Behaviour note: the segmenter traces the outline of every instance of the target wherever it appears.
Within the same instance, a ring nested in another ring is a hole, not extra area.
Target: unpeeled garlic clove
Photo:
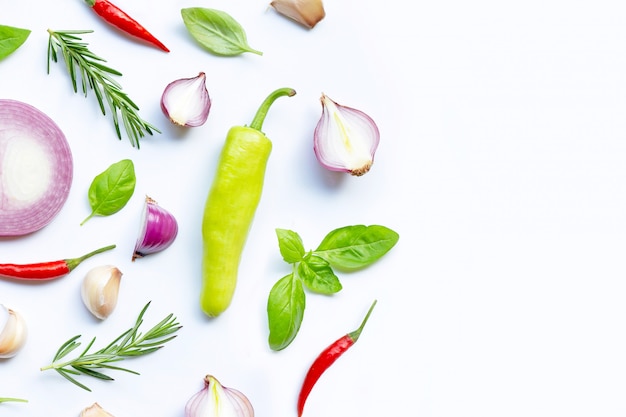
[[[117,267],[110,265],[105,265],[93,268],[86,274],[83,280],[81,288],[81,296],[84,303],[88,310],[97,318],[103,320],[107,318],[113,311],[116,307],[122,273]]]
[[[0,358],[10,358],[16,355],[22,348],[25,345],[27,337],[27,328],[26,323],[22,316],[17,312],[0,304]]]
[[[169,118],[171,122],[179,126],[188,127],[195,127],[203,125],[208,118],[211,105],[211,101],[206,86],[206,76],[204,72],[200,72],[198,76],[190,78],[184,78],[173,81],[166,86],[161,98],[161,107],[164,114]]]
[[[81,411],[80,416],[81,417],[114,417],[114,416],[103,409],[98,403],[95,403],[88,407],[87,407]]]
[[[310,29],[312,28],[325,17],[325,11],[321,0],[273,0],[270,4],[277,12],[305,26]]]
[[[314,152],[321,165],[330,170],[345,172],[355,176],[361,176],[369,171],[374,161],[374,156],[378,146],[380,138],[379,130],[374,120],[362,111],[336,103],[323,93],[321,97],[322,109],[322,115],[314,131]]]

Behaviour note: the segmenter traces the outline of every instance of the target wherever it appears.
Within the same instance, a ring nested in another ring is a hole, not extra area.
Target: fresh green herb
[[[105,100],[110,110],[117,137],[121,140],[119,116],[133,147],[140,147],[139,140],[147,134],[151,135],[155,132],[160,133],[158,129],[141,118],[138,113],[139,107],[123,92],[120,84],[110,76],[122,76],[120,72],[103,64],[107,61],[93,53],[79,35],[94,32],[90,30],[56,31],[48,30],[49,35],[48,50],[48,74],[50,70],[50,61],[58,62],[57,50],[59,50],[64,60],[71,79],[74,92],[78,92],[78,74],[80,74],[82,92],[87,96],[88,90],[92,89],[97,99],[102,114],[106,116]]]
[[[294,231],[283,229],[276,229],[280,252],[284,260],[292,266],[292,272],[278,280],[270,291],[267,307],[270,334],[268,340],[271,350],[283,350],[295,339],[301,325],[306,304],[305,289],[315,293],[328,295],[336,293],[342,289],[342,284],[332,268],[343,270],[356,270],[372,264],[393,248],[399,239],[399,235],[391,229],[377,225],[354,225],[336,229],[327,234],[316,250],[307,252],[299,235]]]
[[[136,181],[134,166],[133,162],[127,158],[109,166],[106,170],[95,177],[90,186],[88,193],[89,200],[92,211],[89,216],[82,221],[81,225],[91,218],[96,215],[107,216],[115,213],[122,209],[130,199],[134,192]]]
[[[197,7],[181,9],[181,14],[185,25],[191,36],[210,52],[216,55],[227,56],[233,56],[248,52],[261,55],[263,53],[252,48],[248,45],[246,33],[240,24],[231,16],[225,12],[213,9]]]
[[[29,401],[28,400],[16,398],[6,397],[0,397],[0,403],[7,402],[21,402],[25,403]]]
[[[27,39],[31,32],[30,30],[26,29],[2,25],[0,25],[0,61],[6,57],[11,54],[21,46]]]
[[[96,341],[95,337],[89,342],[87,346],[78,356],[73,359],[63,360],[67,355],[77,349],[82,344],[78,340],[81,336],[77,335],[62,344],[56,353],[51,364],[41,368],[42,371],[53,369],[75,385],[90,392],[92,390],[78,380],[73,376],[80,375],[89,376],[103,380],[111,381],[115,379],[99,370],[113,370],[127,372],[138,375],[140,373],[113,364],[124,360],[152,353],[162,348],[165,343],[175,338],[175,334],[181,327],[174,316],[170,314],[144,334],[138,330],[143,322],[143,317],[151,302],[148,302],[141,311],[133,327],[124,332],[104,348],[92,353],[87,353]]]

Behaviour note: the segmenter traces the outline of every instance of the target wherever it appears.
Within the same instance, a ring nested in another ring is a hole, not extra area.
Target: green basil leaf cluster
[[[301,238],[296,232],[284,229],[276,229],[280,253],[284,260],[292,266],[292,272],[278,280],[271,289],[268,299],[267,309],[270,334],[268,340],[271,350],[281,350],[287,347],[295,338],[300,328],[303,319],[306,303],[305,289],[314,293],[329,295],[338,292],[343,288],[333,269],[350,271],[363,268],[375,262],[393,248],[399,239],[398,233],[386,227],[378,225],[354,225],[336,229],[327,234],[318,247],[312,251],[306,251]]]
[[[0,25],[0,61],[6,57],[11,54],[21,46],[27,39],[31,32],[30,30],[10,26]]]
[[[89,201],[92,211],[88,217],[80,223],[81,225],[91,218],[96,215],[107,216],[115,213],[122,209],[130,199],[134,192],[136,183],[136,179],[133,161],[128,159],[124,159],[111,165],[103,172],[95,177],[90,186],[88,193]]]
[[[246,52],[262,55],[261,52],[250,47],[247,41],[247,37],[245,32],[241,25],[231,16],[225,12],[214,9],[198,7],[187,8],[181,9],[181,15],[184,23],[189,33],[196,41],[210,52],[216,55],[225,56],[232,56],[239,55]]]

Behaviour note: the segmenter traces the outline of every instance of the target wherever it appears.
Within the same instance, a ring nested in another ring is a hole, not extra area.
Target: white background
[[[308,32],[267,7],[266,1],[117,1],[171,48],[169,55],[133,41],[106,26],[79,0],[60,2],[0,1],[0,24],[29,28],[34,32],[18,51],[0,63],[0,97],[24,101],[47,113],[64,131],[74,154],[75,178],[66,205],[49,226],[29,236],[0,240],[0,261],[23,263],[72,257],[114,242],[118,248],[89,260],[65,278],[39,286],[0,282],[0,302],[21,312],[29,322],[30,339],[17,357],[0,363],[0,396],[27,397],[29,404],[0,404],[2,416],[73,416],[95,401],[116,416],[183,417],[185,401],[201,388],[207,372],[249,396],[258,416],[294,417],[298,389],[310,363],[327,344],[357,327],[374,297],[379,301],[358,343],[327,372],[313,390],[305,410],[307,416],[600,416],[626,415],[625,266],[626,158],[626,30],[619,2],[542,1],[510,2],[484,1],[388,2],[325,0],[326,19]],[[206,319],[198,307],[201,214],[224,136],[230,126],[249,123],[262,99],[274,88],[294,87],[298,95],[275,102],[263,127],[274,143],[263,195],[242,260],[239,285],[231,308],[217,319]],[[290,271],[279,255],[274,228],[297,230],[311,250],[329,230],[351,224],[382,224],[400,232],[400,243],[374,266],[352,274],[338,273],[345,289],[331,298],[308,293],[305,318],[297,338],[285,351],[273,352],[267,346],[266,299],[273,282]],[[119,82],[140,107],[142,116],[162,129],[162,134],[143,140],[140,151],[115,138],[110,120],[99,113],[94,98],[72,93],[65,67],[56,63],[46,74],[47,29],[94,29],[84,40],[123,75]],[[40,372],[63,341],[76,334],[105,343],[132,324],[141,307],[151,299],[147,326],[174,312],[183,326],[178,338],[153,355],[124,363],[142,375],[116,374],[112,383],[83,379],[94,391],[82,391],[52,371]],[[382,136],[372,171],[360,179],[321,170],[312,152],[312,132],[322,111],[318,100],[322,91],[340,103],[363,110],[377,121]],[[216,58],[200,48],[187,34],[178,10],[195,5],[227,11],[245,27],[250,45],[265,54]],[[173,79],[193,76],[205,70],[213,105],[207,125],[184,132],[169,125],[159,109],[160,92]],[[123,157],[134,160],[138,179],[135,195],[121,212],[78,225],[89,212],[87,189],[93,177]],[[176,215],[181,230],[168,251],[130,263],[145,194]],[[124,271],[118,308],[106,322],[95,322],[80,302],[79,285],[89,268],[108,262]]]

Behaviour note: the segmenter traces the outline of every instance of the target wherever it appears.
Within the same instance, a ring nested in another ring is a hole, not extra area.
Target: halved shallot
[[[178,232],[178,225],[176,220],[172,214],[158,205],[152,198],[146,196],[145,202],[141,217],[141,226],[132,257],[132,261],[139,258],[161,251],[167,248],[172,244],[176,237]]]
[[[380,138],[379,130],[373,119],[362,111],[336,103],[323,93],[321,97],[322,109],[322,115],[314,131],[314,152],[321,165],[330,170],[345,172],[355,176],[361,176],[368,172],[372,166]]]
[[[173,81],[166,86],[161,98],[161,107],[164,114],[168,117],[170,121],[176,125],[186,127],[195,127],[203,125],[208,118],[211,105],[211,101],[206,86],[206,76],[204,72],[200,72],[198,76],[191,78],[184,78]]]
[[[61,209],[68,197],[73,177],[73,160],[69,145],[63,133],[53,120],[41,111],[30,105],[16,100],[0,99],[0,236],[20,236],[34,232],[49,224]]]
[[[254,410],[250,402],[246,396],[238,390],[221,385],[219,381],[212,375],[206,375],[204,379],[204,387],[190,398],[187,403],[185,409],[185,417],[254,417]]]

